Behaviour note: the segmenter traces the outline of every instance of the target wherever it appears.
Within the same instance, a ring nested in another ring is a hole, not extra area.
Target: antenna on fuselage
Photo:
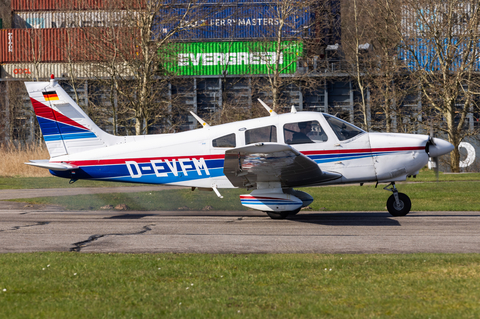
[[[273,116],[278,114],[274,111],[265,103],[260,99],[258,97],[258,100],[267,111],[269,112],[270,116]]]
[[[208,124],[202,119],[197,115],[194,112],[190,111],[191,115],[201,124],[203,128],[208,128],[211,126]]]
[[[296,112],[297,114],[297,111],[294,105],[292,105],[291,109],[291,113],[295,114]]]

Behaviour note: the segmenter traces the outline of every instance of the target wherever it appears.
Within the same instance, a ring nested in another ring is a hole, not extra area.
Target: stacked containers
[[[166,37],[183,44],[176,45],[176,65],[169,64],[168,69],[182,75],[207,76],[229,74],[265,74],[273,72],[271,66],[276,62],[272,57],[277,55],[277,47],[278,33],[280,29],[282,58],[284,64],[280,68],[282,73],[296,73],[296,61],[303,53],[303,39],[311,37],[315,34],[314,16],[313,11],[310,7],[299,8],[295,13],[287,15],[282,22],[280,11],[276,1],[212,1],[193,7],[177,5],[166,8],[156,16],[155,23],[152,31],[155,42]],[[236,54],[248,54],[252,59],[239,64]],[[257,56],[261,56],[258,64],[264,67],[254,67]],[[224,57],[236,55],[229,63]],[[202,57],[207,59],[198,61]]]
[[[61,63],[70,62],[90,62],[110,58],[109,46],[99,39],[108,38],[108,32],[120,33],[125,40],[123,50],[132,57],[138,56],[138,49],[134,45],[133,38],[139,35],[122,26],[124,22],[135,18],[136,10],[121,10],[122,3],[105,0],[43,0],[39,1],[23,0],[11,0],[13,29],[0,30],[0,63],[6,63],[2,69],[2,77],[12,77],[17,78],[38,77],[43,78],[51,76],[48,69],[61,70],[68,69]],[[82,74],[95,69],[76,64],[75,69],[82,70]],[[38,67],[42,63],[49,63],[45,66]],[[87,27],[101,27],[92,29]],[[101,28],[103,27],[117,27],[115,28]],[[103,50],[98,50],[99,46]]]
[[[256,48],[254,52],[260,53],[259,46],[264,45],[266,54],[271,55],[281,22],[280,2],[272,0],[205,0],[187,11],[186,0],[166,1],[165,9],[157,15],[152,31],[154,40],[162,39],[167,35],[174,41],[191,43],[190,45],[178,46],[179,51],[175,54],[178,66],[170,66],[171,69],[184,69],[179,74],[213,75],[211,67],[204,70],[197,68],[192,72],[185,71],[184,60],[180,61],[177,57],[213,53],[230,54],[230,51],[212,52],[212,47],[227,48],[224,42],[235,42],[235,46],[245,46],[245,41],[250,41]],[[76,38],[77,31],[58,31],[65,28],[121,26],[123,21],[131,19],[127,10],[121,10],[124,5],[120,2],[113,2],[109,0],[42,0],[38,1],[24,0],[12,0],[13,20],[14,27],[24,30],[3,30],[0,36],[3,45],[0,57],[0,63],[10,63],[31,61],[40,62],[59,62],[72,61],[70,53],[61,55],[62,46],[84,49],[90,44],[81,37],[81,31]],[[288,47],[296,50],[288,49],[283,56],[284,61],[296,61],[303,53],[303,38],[318,37],[318,26],[315,22],[316,7],[301,7],[298,1],[298,10],[287,16],[281,30],[282,41],[290,41]],[[229,74],[248,74],[252,69],[244,69],[237,67],[228,70]],[[294,62],[292,67],[282,68],[282,73],[294,73],[296,70]],[[42,40],[35,40],[41,35],[27,28],[36,29],[45,28],[41,34]],[[78,53],[74,61],[87,61],[86,57],[80,58]],[[337,4],[338,0],[323,0]],[[42,45],[49,43],[49,47],[42,48]],[[112,4],[116,6],[112,11]],[[264,72],[257,68],[257,72]],[[68,35],[75,34],[74,38]],[[41,51],[33,53],[37,49]]]

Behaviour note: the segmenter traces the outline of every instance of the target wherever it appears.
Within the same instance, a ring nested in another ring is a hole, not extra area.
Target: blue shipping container
[[[401,45],[399,51],[398,59],[404,62],[408,69],[414,71],[420,69],[428,71],[439,71],[441,67],[441,61],[438,59],[440,54],[444,59],[447,55],[453,57],[450,69],[451,71],[455,71],[462,66],[462,62],[465,64],[473,63],[475,71],[480,71],[480,62],[478,58],[480,54],[480,42],[471,50],[470,54],[466,55],[467,45],[467,41],[459,44],[457,38],[448,39],[444,39],[441,46],[437,46],[434,40],[426,38],[407,38],[407,42]],[[465,57],[469,60],[467,61],[462,61]],[[449,52],[446,50],[452,50]]]
[[[159,40],[176,28],[180,30],[173,35],[172,39],[189,41],[206,40],[222,40],[247,39],[272,38],[276,37],[280,22],[276,5],[265,3],[253,3],[243,4],[238,2],[233,5],[225,4],[206,4],[199,6],[187,13],[187,8],[180,6],[176,6],[163,10],[157,17],[153,29],[154,37]],[[311,24],[315,16],[308,6],[304,8],[298,7],[298,11],[287,18],[282,30],[282,38],[304,38],[313,36],[315,26]],[[178,18],[186,16],[183,20]]]

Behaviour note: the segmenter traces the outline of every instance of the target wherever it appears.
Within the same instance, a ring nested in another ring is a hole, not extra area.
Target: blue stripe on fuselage
[[[155,172],[151,162],[137,163],[140,169],[140,173],[137,169],[135,165],[130,165],[131,174],[127,167],[126,163],[105,165],[80,166],[76,171],[75,177],[79,179],[99,179],[119,181],[159,184],[181,182],[206,178],[224,176],[223,171],[224,159],[205,159],[205,164],[207,165],[210,175],[207,175],[205,169],[201,167],[201,176],[196,169],[193,160],[184,162],[184,165],[189,165],[193,167],[186,170],[187,174],[184,173],[179,162],[175,160],[176,176],[166,162],[155,163],[158,173],[163,174],[167,173],[167,176],[158,177]],[[342,161],[353,160],[375,156],[379,156],[396,153],[397,152],[378,152],[374,153],[331,154],[323,155],[313,155],[307,156],[318,164],[327,163],[341,160]],[[52,171],[53,175],[61,177],[72,178],[71,171],[59,172],[61,171]],[[202,158],[198,156],[191,156],[199,160]],[[173,165],[174,161],[170,161],[170,165]]]

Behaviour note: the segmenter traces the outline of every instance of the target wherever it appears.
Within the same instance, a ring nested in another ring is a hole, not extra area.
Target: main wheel
[[[399,201],[399,205],[396,204],[395,198],[393,194],[388,198],[387,203],[387,208],[389,212],[392,216],[403,216],[407,215],[410,211],[411,207],[411,202],[409,198],[406,194],[402,193],[398,193]]]

